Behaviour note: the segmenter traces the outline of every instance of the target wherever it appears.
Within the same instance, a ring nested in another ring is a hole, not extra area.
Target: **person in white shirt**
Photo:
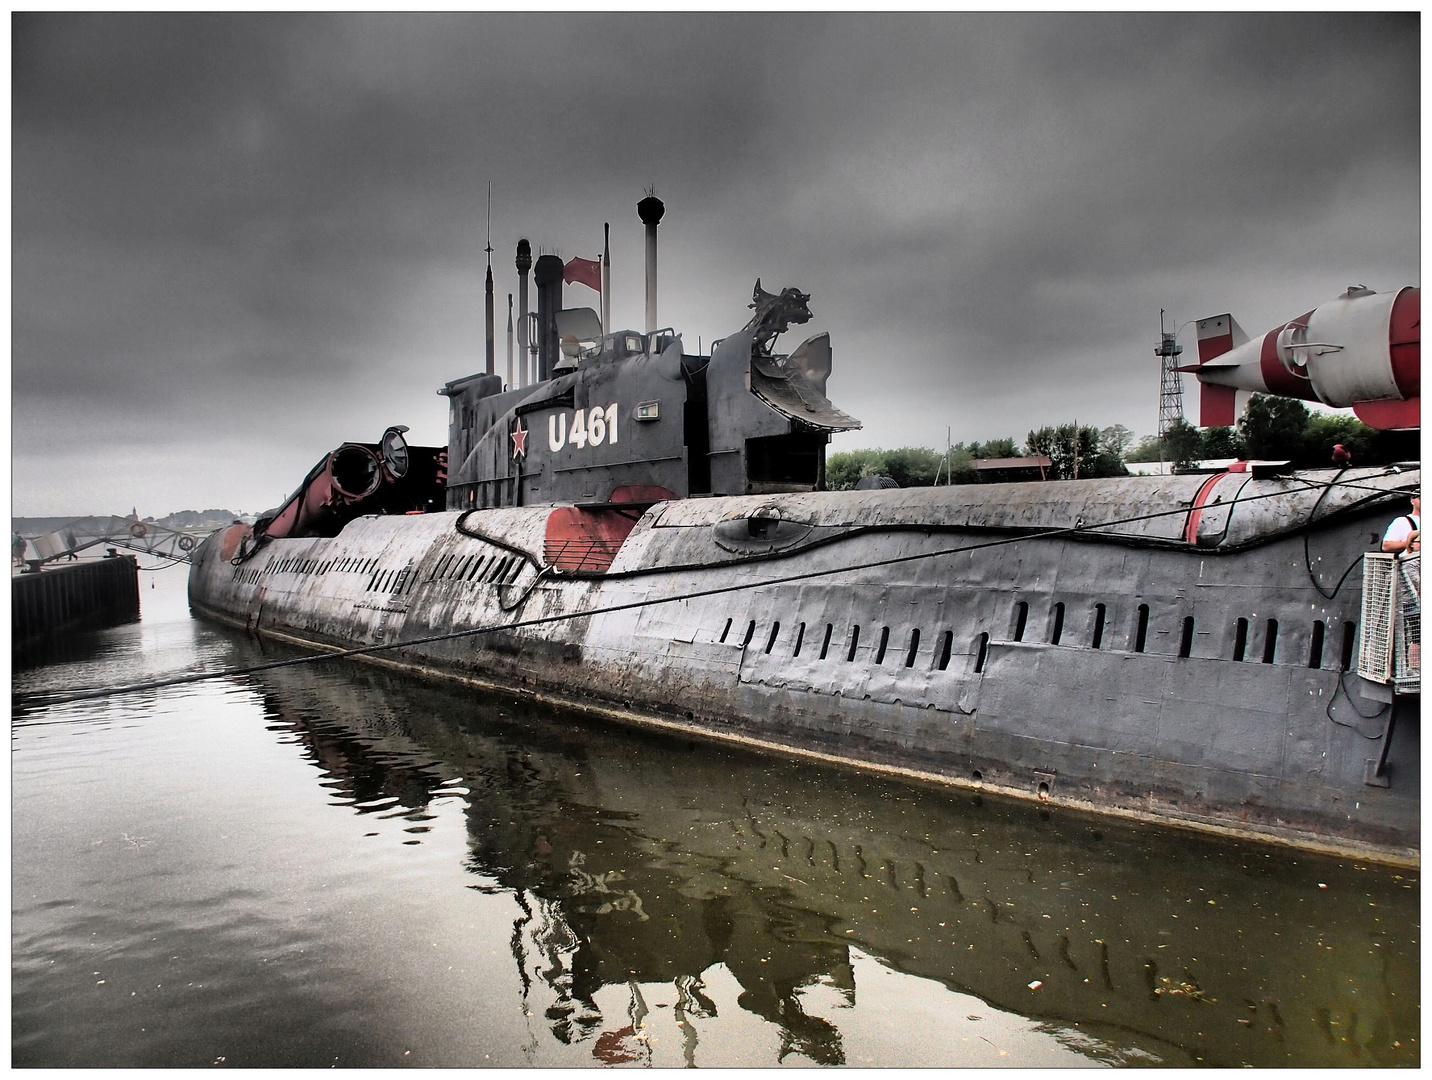
[[[1420,495],[1413,495],[1411,499],[1412,513],[1408,515],[1401,515],[1389,525],[1382,542],[1382,551],[1395,554],[1420,552]]]

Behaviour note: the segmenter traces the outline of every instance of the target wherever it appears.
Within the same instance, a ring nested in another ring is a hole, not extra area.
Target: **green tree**
[[[1142,437],[1133,449],[1126,453],[1125,460],[1131,462],[1155,462],[1166,459],[1161,440],[1157,434],[1153,434]]]
[[[1235,458],[1242,455],[1243,449],[1235,428],[1226,426],[1213,426],[1201,429],[1201,457],[1207,459]]]
[[[977,483],[979,478],[978,471],[974,465],[975,455],[968,449],[961,448],[952,450],[949,462],[950,482],[956,484],[964,484]]]
[[[1314,467],[1326,467],[1333,464],[1332,454],[1334,445],[1341,445],[1351,456],[1352,464],[1373,464],[1377,456],[1376,450],[1378,433],[1353,416],[1342,414],[1311,414],[1303,433],[1304,460],[1299,463]]]
[[[1169,424],[1163,438],[1164,460],[1172,461],[1176,468],[1192,468],[1201,456],[1203,442],[1199,430],[1180,417]]]
[[[1310,417],[1308,408],[1297,399],[1254,393],[1250,399],[1246,410],[1238,423],[1238,434],[1249,456],[1254,459],[1303,461],[1306,457],[1307,445],[1305,433]]]
[[[943,457],[930,449],[922,447],[904,447],[884,452],[884,474],[893,478],[900,487],[932,486]]]
[[[1052,461],[1048,474],[1050,479],[1086,478],[1127,475],[1121,456],[1105,450],[1100,446],[1100,430],[1091,426],[1077,426],[1071,423],[1056,427],[1046,426],[1030,432],[1026,441],[1028,454],[1046,456]]]
[[[1000,438],[981,443],[971,443],[969,449],[972,457],[979,459],[992,459],[1009,458],[1023,456],[1019,445],[1013,438]]]
[[[1103,450],[1112,454],[1122,463],[1134,444],[1134,436],[1132,431],[1121,423],[1100,429],[1100,445]]]
[[[826,464],[826,486],[828,490],[852,490],[864,475],[880,475],[892,477],[900,487],[931,486],[942,467],[943,455],[925,447],[903,447],[891,450],[877,448],[852,451],[829,455]]]
[[[974,466],[974,453],[964,442],[951,444],[944,456],[937,472],[937,479],[942,484],[961,484],[978,482],[978,473]]]
[[[830,490],[848,490],[853,488],[863,475],[870,473],[883,475],[885,470],[884,461],[885,451],[877,449],[865,449],[832,454],[827,457],[826,466],[826,487]]]

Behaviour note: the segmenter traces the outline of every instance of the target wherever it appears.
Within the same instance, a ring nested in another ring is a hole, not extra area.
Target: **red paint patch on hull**
[[[632,509],[561,507],[553,510],[547,519],[544,543],[544,562],[563,571],[603,573],[607,570],[644,509],[653,503],[675,498],[673,493],[662,487],[644,485],[619,488],[613,492],[610,501],[615,504],[631,504]]]
[[[235,524],[230,526],[225,530],[221,539],[220,548],[221,559],[225,562],[229,562],[233,557],[238,549],[241,542],[250,531],[250,527],[242,524]]]

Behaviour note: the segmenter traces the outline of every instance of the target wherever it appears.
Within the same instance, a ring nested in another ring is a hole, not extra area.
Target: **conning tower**
[[[836,408],[824,395],[832,360],[828,334],[815,335],[788,355],[773,352],[774,339],[790,325],[810,320],[809,296],[793,288],[770,294],[757,281],[748,325],[716,344],[710,356],[686,354],[681,337],[669,328],[605,333],[592,308],[564,308],[562,258],[546,253],[535,261],[537,372],[532,385],[506,388],[496,375],[476,374],[451,382],[438,391],[450,399],[448,509],[567,503],[592,509],[700,495],[810,491],[823,487],[825,450],[832,432],[859,428],[859,422]],[[637,206],[651,242],[660,213],[649,195]],[[648,317],[655,318],[654,243],[648,243]],[[532,257],[525,240],[518,248],[519,269]]]

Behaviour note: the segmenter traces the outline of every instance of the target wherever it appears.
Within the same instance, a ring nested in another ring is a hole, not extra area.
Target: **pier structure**
[[[16,657],[71,633],[136,621],[139,617],[138,561],[134,556],[113,554],[104,558],[80,561],[12,576],[12,649]]]

